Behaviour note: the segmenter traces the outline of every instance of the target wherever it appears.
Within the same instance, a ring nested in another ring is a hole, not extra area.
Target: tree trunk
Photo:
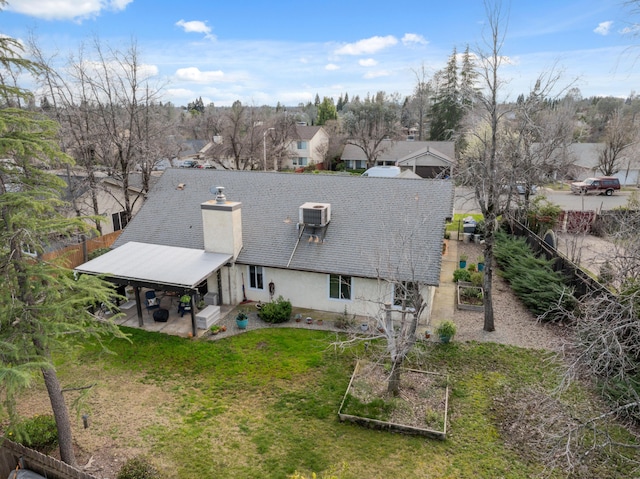
[[[401,362],[395,361],[392,363],[392,367],[389,379],[388,384],[387,392],[395,397],[399,396],[400,382],[400,374]]]
[[[50,367],[41,369],[50,400],[57,428],[61,461],[71,465],[76,465],[69,415],[65,402],[58,378],[54,369]]]
[[[494,229],[495,221],[491,221],[489,225],[489,221],[485,221],[485,246],[484,250],[485,264],[485,268],[483,281],[484,295],[484,321],[483,330],[489,332],[495,331],[494,318],[494,313],[492,299],[492,287],[493,265],[493,250],[495,239],[495,233]]]

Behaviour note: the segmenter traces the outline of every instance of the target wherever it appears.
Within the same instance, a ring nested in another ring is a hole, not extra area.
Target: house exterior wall
[[[124,196],[122,192],[119,188],[103,185],[105,189],[100,189],[97,195],[100,214],[104,218],[101,222],[102,230],[102,234],[106,234],[114,232],[114,225],[112,215],[124,211]],[[76,200],[76,207],[80,210],[80,214],[84,216],[90,216],[94,214],[90,194],[86,193]],[[132,216],[134,216],[142,206],[143,202],[142,198],[138,198],[134,192],[130,192],[132,208]],[[76,217],[75,211],[68,212],[68,217]],[[93,221],[88,222],[93,225]]]
[[[292,140],[289,146],[291,153],[290,158],[284,161],[283,162],[282,167],[286,169],[293,169],[298,167],[318,164],[324,161],[323,155],[321,153],[323,149],[323,145],[327,145],[329,141],[328,135],[321,127],[311,139]],[[298,158],[307,158],[307,165],[302,165],[294,164],[294,160]],[[297,149],[298,141],[302,141],[306,143],[306,148],[302,149]]]
[[[346,308],[348,314],[372,317],[379,315],[383,304],[392,300],[391,286],[388,282],[375,279],[352,277],[352,300],[333,299],[329,297],[329,274],[287,270],[263,267],[263,289],[250,288],[249,265],[237,264],[222,269],[222,295],[218,290],[216,277],[209,278],[208,290],[216,292],[226,305],[231,298],[232,304],[239,304],[244,298],[242,290],[244,280],[244,291],[248,301],[270,302],[269,283],[273,282],[275,287],[274,298],[281,296],[290,301],[294,307],[306,308],[343,314]],[[430,316],[435,290],[434,286],[422,286],[421,294],[428,304],[420,319],[422,324],[426,324]]]

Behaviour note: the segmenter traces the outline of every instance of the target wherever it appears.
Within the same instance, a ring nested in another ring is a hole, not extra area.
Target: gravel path
[[[569,333],[568,329],[560,325],[539,323],[536,319],[522,304],[512,291],[508,284],[494,271],[493,286],[494,323],[495,332],[483,332],[484,313],[470,311],[454,310],[454,321],[458,327],[455,339],[461,341],[493,342],[512,345],[526,348],[556,350]],[[463,253],[468,255],[467,264],[476,262],[476,258],[482,253],[482,244],[457,242],[458,256]]]

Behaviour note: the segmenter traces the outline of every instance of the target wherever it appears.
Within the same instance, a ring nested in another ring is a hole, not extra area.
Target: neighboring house
[[[199,163],[205,160],[207,152],[211,149],[214,143],[206,140],[186,140],[180,144],[180,150],[177,158],[173,162],[173,166],[178,167],[186,160],[192,160]]]
[[[124,207],[124,196],[122,190],[122,182],[102,173],[97,173],[99,184],[97,191],[97,199],[99,214],[105,218],[101,222],[102,234],[106,234],[123,229],[127,223]],[[58,172],[58,176],[67,183],[68,187],[63,198],[69,205],[66,211],[66,216],[95,216],[88,182],[85,173],[79,170],[65,172]],[[142,190],[141,175],[137,173],[131,173],[129,177],[129,192],[133,216],[141,207],[145,198]],[[151,187],[159,178],[154,173],[151,177]]]
[[[455,163],[455,143],[447,141],[397,141],[385,140],[386,145],[377,159],[376,165],[385,166],[397,165],[403,170],[409,170],[423,178],[444,178],[452,175]],[[352,144],[346,144],[341,158],[347,169],[359,169],[366,168],[367,159],[362,149]]]
[[[379,313],[386,301],[399,308],[402,299],[395,288],[398,283],[419,287],[427,305],[422,320],[428,319],[436,288],[439,284],[442,255],[442,242],[446,219],[452,217],[454,189],[451,181],[359,177],[347,175],[297,175],[269,172],[169,169],[161,177],[142,208],[116,241],[114,250],[77,268],[81,272],[104,274],[116,283],[182,293],[196,290],[224,304],[239,304],[245,300],[266,302],[281,295],[295,306],[333,312],[373,316]]]
[[[316,126],[296,125],[296,138],[292,139],[289,145],[290,154],[290,158],[286,160],[280,165],[281,169],[293,169],[306,167],[310,165],[323,165],[329,142],[329,137],[322,126]]]
[[[571,179],[582,180],[588,177],[601,176],[604,174],[599,166],[599,159],[605,147],[605,143],[572,143],[567,150],[568,175]],[[619,171],[612,175],[619,179],[621,185],[635,186],[640,184],[640,162],[636,150],[632,147],[627,148],[629,149],[624,150],[617,161]]]

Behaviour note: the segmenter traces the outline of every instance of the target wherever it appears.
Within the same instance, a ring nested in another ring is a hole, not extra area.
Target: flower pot
[[[236,320],[236,324],[239,329],[246,329],[248,325],[248,317],[240,318],[242,317],[237,317]]]
[[[425,333],[425,339],[429,339],[431,336],[431,334],[430,330],[426,330]]]
[[[364,332],[368,330],[368,324],[366,323],[364,323],[360,325],[360,330]]]
[[[479,272],[482,272],[484,269],[484,263],[478,263],[477,267]]]
[[[317,324],[320,325],[324,324],[323,323],[323,321],[324,320],[321,319],[317,320]]]
[[[460,259],[459,264],[460,269],[462,269],[466,268],[466,259],[465,261],[461,260]]]
[[[439,337],[441,343],[446,344],[450,342],[451,338],[451,336],[441,335]]]
[[[307,317],[306,320],[307,324],[311,324],[313,323],[313,319],[311,317]]]

